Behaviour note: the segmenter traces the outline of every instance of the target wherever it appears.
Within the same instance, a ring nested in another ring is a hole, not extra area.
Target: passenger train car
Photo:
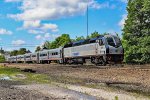
[[[75,42],[69,43],[65,45],[62,47],[54,49],[40,51],[35,53],[31,53],[23,55],[13,56],[9,58],[8,59],[9,62],[14,63],[18,62],[30,63],[28,62],[37,63],[51,63],[52,61],[63,64],[81,64],[85,63],[89,61],[94,64],[99,65],[97,64],[105,65],[112,62],[116,63],[120,63],[123,61],[124,55],[124,50],[120,40],[119,37],[112,35],[106,35],[102,36],[99,36],[95,38],[90,39],[82,40]]]

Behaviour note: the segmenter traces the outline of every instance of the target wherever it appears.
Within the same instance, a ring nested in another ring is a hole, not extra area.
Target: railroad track
[[[0,64],[1,65],[2,65],[6,66],[4,65],[9,66],[32,66],[30,67],[35,66],[39,67],[46,66],[50,66],[65,67],[78,68],[93,69],[109,69],[107,70],[111,69],[124,70],[140,70],[138,71],[142,70],[145,71],[150,70],[150,66],[138,65],[132,65],[134,66],[131,65],[117,64],[110,65],[110,64],[106,66],[102,66],[90,65],[68,65],[54,64]]]

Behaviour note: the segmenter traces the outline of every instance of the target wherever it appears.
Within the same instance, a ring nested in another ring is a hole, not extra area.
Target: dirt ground
[[[99,94],[103,94],[101,93],[109,94],[109,93],[105,91],[103,91],[97,90],[96,89],[98,95],[91,94],[96,92],[95,91],[95,90],[89,89],[90,88],[94,88],[98,89],[101,87],[97,87],[102,84],[103,84],[108,88],[101,88],[104,90],[109,90],[118,88],[127,92],[131,92],[140,94],[148,96],[150,96],[150,65],[127,65],[123,66],[123,67],[119,65],[115,66],[105,66],[99,67],[75,65],[54,65],[56,64],[51,65],[43,64],[45,65],[35,64],[8,64],[5,66],[10,67],[14,67],[24,69],[31,69],[35,71],[37,72],[35,73],[40,73],[45,74],[49,76],[54,80],[60,83],[73,85],[74,86],[67,85],[65,86],[69,89],[74,90],[80,92],[85,92],[91,95],[96,96],[103,97],[103,96]],[[76,87],[77,88],[71,88],[78,85],[83,86],[89,87],[87,90],[85,87],[83,90]],[[115,96],[115,95],[119,95],[121,97],[123,96],[119,94],[125,93],[121,91],[117,92],[116,93],[118,94],[114,94],[112,91],[110,94],[111,95]],[[142,100],[140,96],[140,99],[133,99],[134,97],[130,99],[123,99],[123,98],[120,100]],[[126,95],[126,97],[130,98],[131,96]],[[106,98],[110,96],[107,95],[106,97]],[[110,98],[106,99],[109,100],[110,100]],[[142,99],[145,100],[149,100],[147,99]],[[93,91],[92,93],[89,91]],[[82,91],[85,90],[87,91]]]
[[[14,88],[15,84],[16,86],[21,84],[22,84],[22,83],[15,81],[17,82],[12,81],[8,81],[2,80],[0,82],[0,100],[52,100],[56,99],[56,98],[44,95],[36,91],[33,91],[24,89],[20,89]]]
[[[22,64],[17,65],[15,64],[10,64],[6,66],[12,67],[16,67],[24,69],[25,68],[30,68],[34,70],[38,73],[43,73],[55,76],[66,76],[75,78],[84,79],[90,82],[96,82],[117,83],[121,83],[134,84],[141,85],[147,87],[149,87],[150,85],[150,65],[143,65],[135,66],[137,65],[131,66],[133,65],[129,65],[122,67],[118,67],[113,66],[108,68],[108,66],[104,67],[95,68],[95,67],[88,66],[84,66],[84,67],[76,65],[72,66],[60,65],[46,65]]]

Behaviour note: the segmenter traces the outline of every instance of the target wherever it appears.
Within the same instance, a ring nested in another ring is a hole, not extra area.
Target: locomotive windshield
[[[116,43],[117,48],[118,47],[122,45],[120,39],[118,37],[114,36],[114,39]]]
[[[106,40],[107,38],[108,45],[113,46],[115,46],[115,43],[112,37],[107,37]]]
[[[111,37],[108,37],[106,38],[108,43],[108,45],[112,46],[117,47],[121,46],[121,42],[119,38],[115,36]]]

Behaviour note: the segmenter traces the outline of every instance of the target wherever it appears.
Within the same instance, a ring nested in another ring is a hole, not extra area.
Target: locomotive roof
[[[70,47],[84,44],[91,43],[91,41],[95,41],[99,38],[101,38],[105,36],[103,35],[99,35],[101,36],[98,36],[94,38],[89,39],[81,40],[74,42],[70,42],[65,45],[64,44],[64,49],[66,47]]]

